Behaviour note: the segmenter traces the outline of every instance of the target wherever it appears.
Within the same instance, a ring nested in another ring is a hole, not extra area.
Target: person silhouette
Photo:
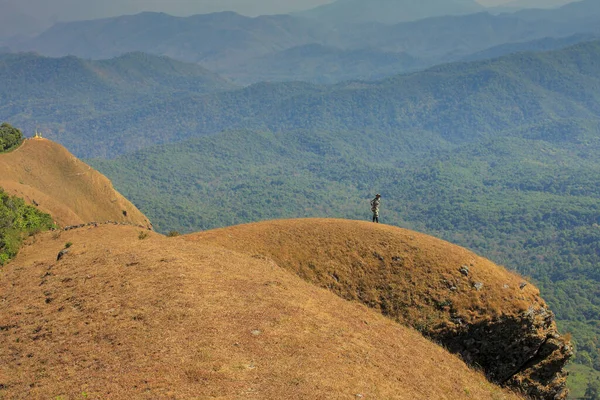
[[[371,210],[373,213],[372,221],[378,223],[379,223],[379,209],[381,196],[380,194],[376,194],[375,198],[371,200],[370,204],[371,206]]]

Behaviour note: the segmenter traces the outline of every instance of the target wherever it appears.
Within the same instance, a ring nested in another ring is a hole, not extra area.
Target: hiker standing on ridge
[[[373,211],[373,222],[379,223],[379,208],[381,195],[380,194],[376,194],[375,198],[370,202],[371,208],[372,213]]]

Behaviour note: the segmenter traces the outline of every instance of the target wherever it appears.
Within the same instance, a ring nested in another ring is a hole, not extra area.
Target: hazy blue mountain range
[[[412,22],[390,25],[376,23],[339,27],[305,18],[289,16],[270,16],[250,18],[233,13],[221,13],[182,18],[162,14],[150,13],[91,21],[58,24],[32,40],[12,44],[13,50],[29,50],[56,57],[70,54],[90,59],[109,58],[129,52],[138,51],[167,56],[184,61],[193,62],[243,83],[252,83],[264,80],[276,81],[301,79],[313,82],[337,82],[347,79],[374,79],[460,59],[500,45],[550,38],[558,38],[581,34],[600,34],[600,11],[597,0],[586,0],[554,10],[531,10],[510,14],[492,15],[487,13],[431,18]]]
[[[516,0],[504,4],[499,6],[487,8],[490,12],[512,12],[524,9],[542,9],[557,8],[562,6],[579,0]]]
[[[462,59],[462,61],[473,61],[491,59],[514,53],[532,51],[536,52],[556,50],[574,45],[579,43],[596,40],[600,39],[600,35],[590,34],[578,34],[560,38],[546,38],[525,42],[509,43],[493,47],[477,53],[468,56]]]
[[[280,131],[291,130],[348,131],[369,130],[391,134],[401,132],[408,137],[431,137],[433,148],[444,142],[457,143],[482,139],[499,132],[519,132],[525,125],[538,135],[552,135],[554,130],[542,128],[550,121],[571,118],[596,121],[600,112],[600,42],[595,41],[548,53],[520,53],[490,61],[442,65],[428,70],[374,82],[351,82],[328,86],[303,83],[256,84],[242,89],[211,93],[196,90],[184,91],[180,86],[170,89],[168,80],[161,80],[162,95],[154,89],[145,92],[132,83],[125,81],[118,84],[121,92],[111,89],[105,97],[97,87],[103,88],[105,83],[89,70],[74,68],[64,77],[67,67],[55,68],[54,63],[84,63],[73,58],[55,60],[38,57],[37,62],[51,66],[39,68],[49,76],[60,75],[70,82],[57,88],[38,79],[23,78],[6,85],[7,96],[12,92],[22,93],[0,107],[0,119],[26,128],[36,122],[47,130],[47,135],[66,145],[79,156],[110,156],[156,144],[183,140],[194,136],[215,134],[224,130],[241,129]],[[7,63],[8,71],[24,71],[23,66]],[[82,143],[81,132],[85,132],[88,141]],[[224,84],[219,90],[231,87]],[[0,76],[8,76],[6,72],[0,72]]]
[[[473,0],[372,0],[368,1],[358,0],[338,0],[298,14],[302,16],[333,24],[352,24],[377,22],[389,24],[412,21],[439,16],[468,14],[486,10],[483,6]]]
[[[308,44],[269,54],[248,60],[242,67],[235,66],[230,69],[226,67],[221,69],[221,73],[237,83],[244,84],[250,84],[259,81],[281,82],[286,81],[302,81],[329,84],[347,80],[379,80],[403,72],[417,70],[430,65],[405,53],[387,52],[369,48],[355,49],[343,49],[336,47],[317,44]]]
[[[486,13],[480,13],[463,16],[434,18],[385,27],[373,26],[363,31],[356,31],[356,35],[350,39],[357,46],[369,46],[387,51],[404,51],[418,58],[428,57],[445,58],[455,60],[457,56],[466,56],[499,45],[514,42],[522,42],[549,37],[565,37],[580,33],[600,33],[600,8],[597,0],[585,0],[580,2],[569,4],[559,9],[547,10],[528,10],[510,14],[493,15]]]
[[[0,54],[0,95],[4,100],[15,101],[29,101],[33,99],[45,99],[60,102],[64,99],[87,97],[92,98],[106,95],[115,96],[134,93],[155,95],[161,92],[168,93],[179,92],[196,93],[205,93],[233,89],[235,85],[198,65],[180,62],[166,57],[149,55],[142,53],[129,53],[114,59],[95,61],[85,60],[71,56],[60,58],[49,58],[30,53],[11,54]]]
[[[329,36],[329,30],[321,25],[285,15],[250,18],[231,12],[216,13],[182,18],[160,13],[147,13],[90,21],[83,21],[57,24],[32,41],[22,44],[20,49],[37,51],[50,56],[74,55],[85,58],[100,59],[115,57],[127,52],[138,51],[167,56],[185,61],[201,63],[211,69],[221,63],[231,64],[253,57],[304,44],[318,42]]]
[[[591,27],[594,22],[597,22],[598,13],[600,13],[600,2],[593,0],[582,0],[570,3],[558,8],[545,10],[527,9],[516,12],[514,15],[520,18],[531,21],[544,21],[551,24],[556,23],[571,27],[572,23],[575,22]]]
[[[126,112],[142,105],[155,104],[166,99],[172,100],[192,95],[197,95],[236,88],[232,83],[197,65],[184,63],[167,58],[139,53],[126,54],[115,59],[98,61],[83,60],[72,56],[61,58],[49,58],[29,53],[17,54],[0,54],[0,114],[8,120],[21,123],[26,132],[31,132],[38,127],[45,133],[65,131],[67,125],[76,121],[92,117],[105,118],[114,113]],[[85,133],[72,136],[75,141],[84,143],[88,141]],[[160,134],[151,129],[147,135]],[[131,114],[131,122],[135,122],[135,115]],[[103,122],[97,127],[102,130]]]

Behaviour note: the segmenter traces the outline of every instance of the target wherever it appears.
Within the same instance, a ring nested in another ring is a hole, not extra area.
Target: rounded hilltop
[[[26,245],[14,261],[6,266],[0,276],[0,290],[2,294],[0,347],[0,398],[78,398],[83,394],[90,398],[133,399],[249,398],[256,399],[446,399],[450,400],[477,399],[517,400],[521,397],[488,382],[483,375],[414,330],[393,321],[359,303],[346,301],[328,290],[317,287],[275,265],[271,259],[224,248],[209,241],[192,241],[182,237],[168,238],[150,231],[142,235],[137,227],[103,225],[37,235],[35,244]],[[73,244],[58,262],[56,256],[66,242]]]
[[[26,140],[16,149],[8,153],[0,154],[0,186],[8,193],[22,198],[31,204],[35,204],[40,210],[50,214],[60,226],[78,225],[90,222],[99,222],[112,221],[150,227],[149,221],[137,208],[114,189],[110,180],[77,158],[62,146],[54,142],[37,136],[35,138]]]
[[[292,272],[307,281],[327,289],[348,300],[357,301],[399,322],[413,327],[458,354],[467,362],[481,368],[492,381],[514,387],[534,398],[557,399],[566,397],[566,373],[563,368],[573,352],[569,342],[559,335],[553,315],[535,287],[519,276],[465,249],[430,236],[394,227],[360,221],[305,219],[301,220],[275,221],[244,225],[189,235],[184,240],[205,244],[209,243],[272,261],[276,265]]]

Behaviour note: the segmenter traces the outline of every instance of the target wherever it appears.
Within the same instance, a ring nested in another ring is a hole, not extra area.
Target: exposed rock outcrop
[[[562,368],[572,355],[572,347],[557,331],[553,313],[543,307],[536,309],[532,308],[518,316],[505,316],[472,324],[444,324],[427,334],[447,347],[450,351],[460,354],[467,363],[481,367],[491,381],[518,389],[530,397],[536,399],[563,399],[567,398],[566,383],[567,372]]]

